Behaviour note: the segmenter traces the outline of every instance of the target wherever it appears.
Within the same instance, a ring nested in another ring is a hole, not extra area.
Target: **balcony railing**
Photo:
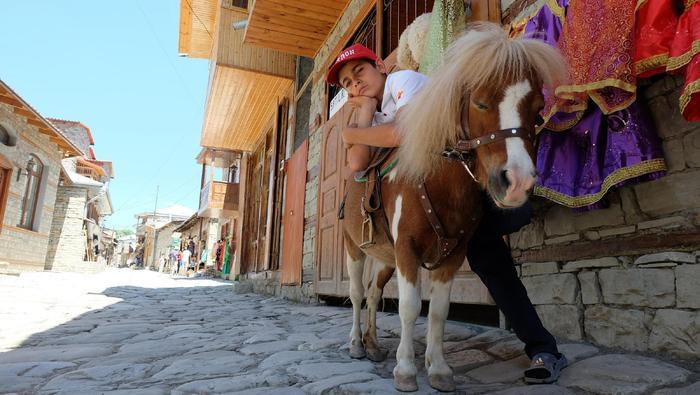
[[[230,183],[218,181],[212,181],[205,184],[200,193],[200,200],[199,217],[217,217],[221,215],[233,215],[238,211],[239,195],[239,183]]]

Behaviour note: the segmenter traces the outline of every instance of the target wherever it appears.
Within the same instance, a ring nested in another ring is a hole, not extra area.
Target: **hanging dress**
[[[538,176],[534,194],[572,208],[592,209],[605,206],[604,195],[613,187],[629,182],[658,178],[666,170],[660,141],[644,106],[635,100],[635,86],[626,84],[634,82],[634,78],[631,74],[631,57],[619,52],[616,62],[610,59],[598,60],[596,57],[623,51],[612,43],[604,43],[605,34],[586,57],[592,63],[586,69],[580,61],[572,62],[578,70],[572,70],[572,77],[580,82],[603,78],[599,84],[569,85],[583,88],[569,104],[575,105],[573,112],[558,112],[551,114],[550,121],[558,126],[555,130],[549,129],[550,124],[539,133],[536,164]],[[591,17],[592,11],[580,7],[567,9],[568,4],[577,4],[574,0],[549,0],[528,22],[524,30],[524,37],[542,40],[553,46],[565,45],[569,48],[581,48],[592,40],[578,34],[573,38],[566,38],[566,34],[576,30],[570,26]],[[586,95],[596,96],[611,112],[606,115],[604,110],[599,107],[596,100],[589,100]],[[571,16],[572,10],[589,11],[582,16]],[[600,69],[605,64],[607,68],[603,73]],[[630,49],[626,43],[621,47]],[[565,56],[571,65],[570,56]],[[631,103],[623,104],[631,98]]]
[[[680,16],[673,41],[671,45],[667,67],[667,71],[684,77],[685,83],[680,96],[679,107],[686,120],[691,121],[700,121],[700,0],[686,0],[683,14]]]
[[[678,15],[675,8],[675,0],[637,0],[636,11],[633,63],[633,71],[639,77],[646,78],[666,72],[671,44],[674,38],[678,21]]]

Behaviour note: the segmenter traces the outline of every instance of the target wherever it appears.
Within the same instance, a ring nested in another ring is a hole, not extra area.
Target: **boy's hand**
[[[356,96],[348,98],[348,103],[351,108],[359,110],[365,112],[370,112],[373,114],[375,113],[378,102],[374,97],[362,96]]]

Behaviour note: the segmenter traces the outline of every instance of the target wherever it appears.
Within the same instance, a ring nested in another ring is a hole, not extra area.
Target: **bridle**
[[[451,147],[447,147],[442,151],[442,156],[450,160],[455,160],[460,162],[474,181],[478,183],[478,180],[472,170],[475,160],[475,153],[477,149],[486,145],[513,137],[518,137],[532,141],[533,139],[532,133],[521,126],[516,128],[511,128],[498,130],[473,139],[459,139],[455,145]],[[463,136],[467,136],[466,131],[462,128]]]

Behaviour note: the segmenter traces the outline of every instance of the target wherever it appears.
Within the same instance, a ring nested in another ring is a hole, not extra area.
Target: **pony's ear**
[[[469,118],[470,96],[470,92],[468,92],[462,97],[461,104],[460,125],[463,133],[466,135],[459,137],[463,138],[469,138]]]

